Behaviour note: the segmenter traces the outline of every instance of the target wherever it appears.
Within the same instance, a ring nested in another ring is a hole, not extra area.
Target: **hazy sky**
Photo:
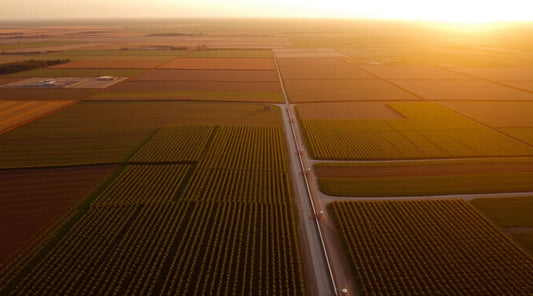
[[[225,17],[241,16],[256,17],[329,17],[366,18],[423,19],[468,22],[508,20],[526,20],[533,21],[533,0],[345,0],[327,0],[323,1],[309,0],[188,0],[177,1],[171,0],[0,0],[0,19],[54,18],[103,17],[200,17],[208,16]]]

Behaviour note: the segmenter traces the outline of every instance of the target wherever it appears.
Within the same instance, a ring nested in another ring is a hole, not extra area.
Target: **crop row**
[[[483,127],[433,129],[430,124],[403,124],[401,120],[380,121],[342,120],[328,120],[306,119],[302,121],[308,145],[313,157],[320,159],[406,159],[463,157],[533,155],[533,148],[497,132]]]
[[[299,295],[304,292],[300,259],[291,209],[285,206],[248,203],[193,203],[166,203],[142,206],[111,206],[89,210],[86,215],[19,285],[12,295],[32,295],[36,293],[43,295],[242,295]]]
[[[533,259],[465,202],[461,200],[439,200],[432,201],[333,202],[329,207],[341,237],[345,244],[347,255],[353,267],[355,278],[360,284],[361,295],[533,295]]]
[[[306,295],[302,264],[295,223],[295,217],[286,170],[284,144],[280,128],[270,127],[219,126],[211,128],[190,126],[163,129],[146,143],[132,159],[138,159],[129,163],[73,224],[41,260],[18,276],[0,295],[251,295]],[[179,147],[183,147],[183,152],[172,152]]]
[[[220,169],[234,169],[256,171],[286,171],[286,156],[285,147],[282,129],[278,127],[262,126],[220,126],[205,156],[199,163],[201,168]]]
[[[185,190],[181,200],[216,201],[250,202],[273,203],[282,203],[289,204],[292,202],[289,190],[289,180],[286,172],[273,172],[267,171],[263,172],[231,170],[207,169],[199,169],[193,175]]]
[[[136,162],[160,162],[183,161],[196,161],[200,158],[204,148],[206,146],[210,136],[214,130],[216,126],[169,126],[162,128],[151,138],[149,142],[140,149],[130,160]]]
[[[131,205],[172,201],[190,166],[186,165],[175,164],[173,165],[127,165],[125,168],[109,186],[99,196],[93,204],[94,206],[111,205]]]

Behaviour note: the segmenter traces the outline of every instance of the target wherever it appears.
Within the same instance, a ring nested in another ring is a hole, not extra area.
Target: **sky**
[[[472,23],[492,21],[533,21],[533,0],[328,0],[322,1],[310,0],[208,0],[81,0],[0,0],[0,19],[35,19],[68,18],[152,17],[303,17],[389,19],[413,19]]]

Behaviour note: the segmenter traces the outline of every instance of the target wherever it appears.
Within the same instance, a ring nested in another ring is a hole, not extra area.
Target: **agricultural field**
[[[533,145],[533,127],[528,127],[530,128],[501,128],[500,130],[505,133],[517,139],[529,144],[529,145]]]
[[[231,91],[106,91],[94,95],[86,99],[87,100],[120,101],[158,101],[162,100],[173,101],[215,101],[238,102],[272,103],[283,103],[283,94],[276,92],[253,92]]]
[[[179,294],[185,295],[221,295],[259,293],[265,295],[306,295],[301,258],[296,232],[295,215],[286,174],[286,160],[281,127],[270,126],[224,126],[174,126],[161,129],[132,157],[132,163],[124,165],[117,176],[73,222],[71,228],[54,241],[47,254],[14,272],[10,281],[0,282],[1,292],[13,295],[23,295],[35,291],[57,294],[68,293],[85,294],[98,289],[99,293],[138,293],[144,295]],[[168,161],[168,152],[155,149],[166,138],[175,147],[186,147],[184,153],[177,154]],[[205,140],[196,147],[189,144],[198,136]],[[228,149],[250,152],[228,154]],[[194,157],[192,162],[190,155],[195,150],[201,150]],[[229,182],[239,179],[235,186],[228,187]],[[135,158],[146,160],[142,164],[134,162]],[[212,191],[218,194],[198,195]],[[52,277],[42,277],[49,273]],[[156,162],[163,159],[166,163]]]
[[[413,95],[384,81],[376,79],[361,79],[357,80],[290,80],[284,81],[289,100],[292,103],[331,102],[358,101],[412,101],[420,99]]]
[[[18,101],[0,100],[0,133],[4,133],[8,130],[35,119],[39,117],[45,116],[75,103],[75,101]]]
[[[473,76],[493,81],[502,82],[533,81],[533,67],[522,66],[518,67],[512,67],[509,66],[505,67],[447,67],[455,72],[464,73]]]
[[[111,163],[121,163],[141,142],[158,128],[166,124],[253,124],[279,126],[280,122],[280,111],[275,106],[267,112],[262,105],[227,103],[174,102],[114,102],[84,101],[4,134],[0,135],[0,168],[40,166],[52,166],[78,164]]]
[[[408,161],[391,163],[319,163],[314,166],[320,189],[325,194],[337,196],[368,197],[407,196],[418,196],[456,194],[474,194],[500,192],[533,192],[533,185],[531,181],[533,177],[533,158],[510,158],[508,159],[487,159],[421,162]]]
[[[197,91],[202,92],[231,92],[268,93],[272,94],[277,93],[276,98],[281,100],[281,87],[279,82],[242,82],[228,81],[224,82],[214,81],[126,81],[110,88],[105,91],[110,92],[148,92],[152,91],[156,92],[169,91],[178,91],[193,92]]]
[[[28,100],[33,101],[37,100],[41,101],[52,101],[63,100],[67,101],[80,100],[99,90],[100,89],[84,88],[14,88],[0,87],[0,100]]]
[[[533,102],[507,102],[503,101],[501,102],[441,102],[440,104],[475,120],[496,128],[514,128],[533,127]]]
[[[531,280],[533,276],[533,259],[467,203],[460,200],[438,200],[430,201],[333,202],[328,207],[345,248],[347,258],[351,265],[353,274],[359,285],[359,295],[391,295],[395,293],[404,295],[530,295],[533,291]]]
[[[386,120],[345,120],[307,119],[300,117],[309,152],[314,159],[332,159],[343,160],[347,159],[364,160],[397,159],[448,158],[482,157],[527,156],[533,155],[533,147],[484,126],[434,103],[391,103],[390,106],[403,115],[406,119]]]
[[[175,69],[198,70],[276,70],[273,58],[199,58],[183,58],[176,58],[163,64],[158,67],[160,69]]]
[[[6,65],[0,80],[0,295],[331,295],[347,287],[349,295],[533,295],[533,258],[532,186],[533,175],[533,54],[530,40],[532,26],[491,24],[486,30],[464,30],[448,24],[337,19],[184,19],[83,20],[75,23],[49,21],[32,23],[0,21],[0,62],[25,61],[26,65]],[[54,66],[34,60],[55,62],[66,61]],[[29,64],[44,67],[25,70]],[[458,200],[440,200],[448,195]]]
[[[439,67],[426,65],[359,65],[358,67],[367,71],[383,79],[393,79],[391,80],[399,79],[412,80],[410,79],[419,80],[461,80],[474,79],[468,76],[459,74]]]
[[[2,265],[6,260],[33,243],[51,226],[57,223],[62,223],[61,218],[71,210],[87,196],[116,166],[88,166],[84,167],[44,168],[32,170],[22,169],[0,170],[0,187],[2,188],[0,214],[0,265]]]
[[[162,64],[162,61],[142,60],[106,60],[102,61],[94,60],[79,60],[77,61],[71,61],[71,62],[53,66],[48,67],[54,69],[104,69],[108,68],[119,69],[144,69],[155,68]]]
[[[129,80],[129,82],[146,81],[157,81],[164,82],[162,81],[203,82],[251,82],[249,83],[258,82],[274,82],[279,84],[279,79],[276,71],[266,70],[267,71],[259,70],[248,71],[246,70],[161,70],[157,70],[151,71],[140,75],[134,78]]]
[[[300,58],[296,59],[286,58],[276,58],[281,74],[286,83],[291,83],[286,80],[307,80],[305,79],[316,80],[320,79],[329,80],[339,80],[362,79],[372,79],[376,77],[354,66],[337,59],[329,58]]]
[[[389,106],[387,102],[340,102],[336,103],[309,103],[297,105],[297,110],[300,118],[307,119],[330,119],[363,120],[382,120],[403,119],[404,117],[399,113]]]
[[[23,79],[21,78],[3,78],[3,76],[0,76],[0,85],[8,84],[18,81]]]
[[[145,69],[111,69],[107,68],[99,69],[70,69],[40,68],[26,71],[9,74],[0,76],[0,82],[5,78],[18,78],[41,77],[94,77],[105,76],[128,77],[132,77],[140,74],[148,70]],[[21,79],[17,79],[12,82],[19,80]]]
[[[481,80],[395,80],[391,80],[392,83],[430,101],[441,100],[489,101],[494,100],[500,101],[517,100],[533,100],[533,95],[532,93],[503,86],[495,83]]]

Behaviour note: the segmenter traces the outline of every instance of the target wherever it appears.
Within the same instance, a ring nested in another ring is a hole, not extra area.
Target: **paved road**
[[[307,178],[303,170],[301,159],[298,153],[297,134],[298,130],[294,127],[295,117],[291,115],[289,108],[290,108],[280,73],[276,61],[276,67],[285,99],[285,104],[279,106],[282,112],[282,117],[287,146],[289,162],[289,171],[292,185],[298,211],[299,225],[298,229],[299,233],[303,259],[308,292],[310,295],[325,296],[337,295],[336,290],[335,283],[332,279],[331,269],[328,256],[325,251],[318,223],[314,215],[314,205],[310,195]]]

